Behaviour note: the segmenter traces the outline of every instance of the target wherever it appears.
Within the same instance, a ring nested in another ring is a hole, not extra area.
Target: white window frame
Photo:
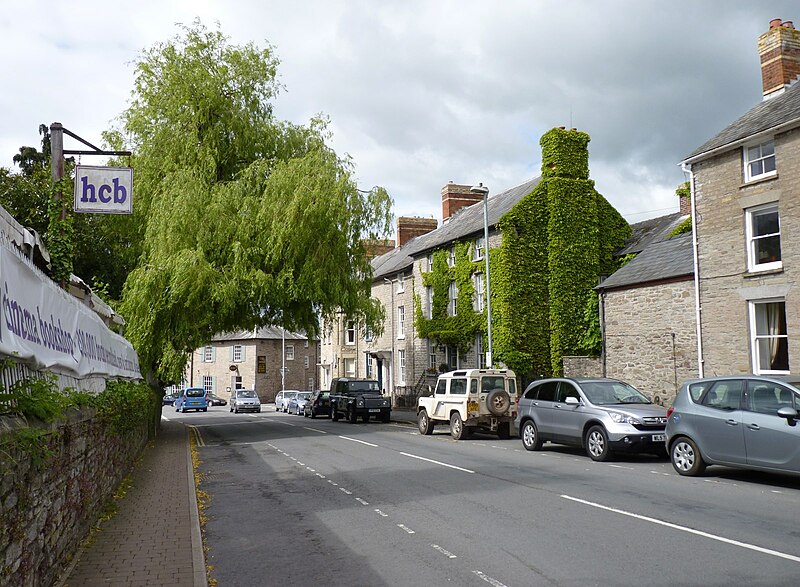
[[[243,357],[242,350],[242,345],[233,345],[232,356],[233,354],[233,362],[238,363],[242,362],[242,355]]]
[[[448,301],[447,316],[457,316],[457,308],[458,290],[456,282],[454,280],[450,282],[448,289]]]
[[[368,343],[370,343],[374,341],[374,334],[372,330],[368,327],[366,327],[364,333],[364,341]]]
[[[775,147],[774,139],[767,140],[743,146],[743,156],[745,183],[759,180],[777,175]],[[764,167],[769,165],[769,160],[772,160],[772,170],[754,174],[752,172],[753,165],[759,163]],[[763,147],[767,145],[771,145],[772,153],[767,155],[763,155]],[[753,149],[758,149],[758,154],[754,158],[750,152]]]
[[[356,344],[356,326],[355,321],[350,320],[346,324],[346,332],[345,345],[352,346]]]
[[[370,353],[365,353],[365,377],[369,379],[373,377],[373,372],[372,357]]]
[[[304,357],[304,368],[307,369],[309,368],[310,362],[309,357],[310,356],[306,355]]]
[[[208,363],[213,362],[213,347],[211,346],[205,346],[203,352],[203,360],[202,362]]]
[[[356,358],[343,358],[343,364],[344,376],[352,378],[356,377]],[[348,369],[351,364],[352,368]]]
[[[484,242],[484,236],[479,236],[481,237],[476,238],[474,242],[474,253],[473,260],[476,261],[484,259],[484,253],[485,249]]]
[[[285,347],[285,360],[289,361],[293,361],[295,357],[295,353],[294,344],[286,344]]]
[[[437,359],[437,346],[435,342],[429,340],[429,367],[438,370],[439,365]]]
[[[478,369],[486,369],[486,355],[484,351],[483,337],[483,333],[477,333],[475,339],[476,363]]]
[[[429,272],[433,271],[433,254],[432,253],[428,255],[427,256],[427,271]]]
[[[426,306],[425,310],[427,319],[433,319],[433,286],[426,286]]]
[[[475,292],[475,298],[473,301],[473,307],[476,312],[483,312],[485,307],[485,288],[484,284],[483,273],[478,272],[473,275],[473,284]]]
[[[399,305],[397,309],[398,315],[398,334],[397,339],[405,339],[405,309],[403,305]]]
[[[453,267],[455,266],[456,260],[456,251],[455,246],[453,246],[449,249],[448,254],[448,266],[452,268]]]
[[[756,256],[756,247],[757,241],[761,239],[778,237],[779,243],[781,235],[779,206],[777,202],[767,204],[746,209],[745,212],[745,227],[747,250],[747,257],[748,271],[762,271],[782,268],[782,259],[773,262],[759,263]],[[754,218],[760,214],[775,212],[778,216],[778,232],[770,234],[754,236]]]
[[[404,293],[405,291],[405,275],[401,273],[397,275],[397,293]]]
[[[773,338],[777,338],[786,339],[788,345],[788,333],[781,335],[761,335],[757,334],[756,314],[758,306],[773,303],[784,303],[784,317],[786,320],[786,303],[785,298],[771,298],[767,299],[753,300],[748,303],[749,308],[750,330],[750,344],[752,367],[753,373],[759,375],[783,375],[791,373],[789,369],[785,370],[761,369],[760,364],[758,341]]]
[[[214,377],[209,375],[204,375],[202,379],[203,387],[204,391],[208,394],[213,393],[214,389]]]
[[[398,384],[403,386],[406,382],[406,358],[404,349],[398,349]]]

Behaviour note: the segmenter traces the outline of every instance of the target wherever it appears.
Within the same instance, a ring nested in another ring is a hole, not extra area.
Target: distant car
[[[282,397],[279,405],[276,397],[276,411],[288,412],[289,404],[292,399],[299,393],[297,390],[284,390],[282,393]]]
[[[167,394],[163,396],[162,401],[162,405],[173,405],[175,401],[177,398],[177,394]]]
[[[530,383],[519,401],[519,409],[516,422],[523,445],[528,450],[539,450],[545,441],[582,447],[593,461],[605,461],[611,458],[614,451],[647,452],[665,456],[665,443],[666,409],[651,402],[649,398],[627,383],[618,380],[603,378],[548,378]]]
[[[319,415],[330,415],[330,409],[329,402],[330,392],[327,390],[317,390],[312,393],[309,399],[304,405],[303,410],[303,416],[308,417],[315,418]]]
[[[261,412],[261,405],[260,398],[254,390],[248,389],[236,389],[232,391],[230,406],[229,411],[236,413],[243,411]]]
[[[224,399],[217,396],[213,394],[209,394],[209,402],[211,406],[222,406],[227,405],[228,401]]]
[[[287,409],[288,413],[293,413],[297,415],[301,415],[303,413],[304,407],[311,395],[311,392],[299,392],[289,400],[288,408]]]
[[[669,410],[666,430],[670,459],[675,470],[681,475],[691,476],[701,474],[708,465],[721,465],[779,473],[800,474],[800,376],[763,376],[747,375],[690,380],[683,384]]]
[[[184,388],[178,396],[174,403],[176,411],[182,412],[186,412],[190,410],[207,411],[208,405],[208,396],[204,388],[196,387]]]
[[[276,395],[274,400],[275,406],[276,411],[281,411],[281,408],[283,400],[284,391],[278,391]]]

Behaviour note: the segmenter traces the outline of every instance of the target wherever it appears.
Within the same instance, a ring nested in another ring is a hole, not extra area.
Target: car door
[[[582,439],[583,424],[586,420],[586,413],[583,400],[577,388],[572,382],[562,380],[559,384],[552,410],[552,433],[555,439],[571,444],[580,443]],[[580,404],[569,404],[565,402],[568,397],[575,398]]]
[[[744,387],[744,379],[724,379],[717,382],[707,390],[701,399],[692,418],[697,443],[702,454],[716,463],[744,464],[746,459],[743,418],[743,412],[741,403]]]
[[[782,407],[800,408],[800,399],[792,390],[777,383],[749,380],[747,387],[747,410],[744,414],[744,437],[748,465],[771,468],[778,470],[800,472],[800,426],[796,422],[792,425],[784,418],[777,415],[777,410]]]
[[[434,395],[433,413],[434,417],[441,419],[447,419],[445,401],[446,401],[447,379],[440,378],[437,383]]]
[[[531,415],[535,421],[541,437],[552,438],[553,430],[553,417],[554,405],[559,382],[555,380],[543,382],[535,388],[537,391],[535,399],[531,401],[529,410]]]

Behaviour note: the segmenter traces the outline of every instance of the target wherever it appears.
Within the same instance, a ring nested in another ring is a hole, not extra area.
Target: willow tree
[[[133,150],[135,213],[139,218],[141,257],[124,285],[122,310],[129,324],[127,334],[139,353],[140,363],[163,381],[179,381],[189,351],[208,342],[215,332],[273,324],[306,331],[313,336],[318,332],[318,319],[341,311],[378,328],[383,310],[370,296],[371,273],[362,240],[381,236],[389,230],[391,200],[381,187],[364,193],[357,188],[349,158],[341,158],[325,144],[329,136],[323,119],[314,119],[307,125],[291,124],[274,118],[272,102],[281,88],[276,76],[278,62],[272,47],[232,46],[220,31],[210,31],[196,21],[171,40],[146,50],[135,62],[135,84],[129,108],[122,115],[116,139]]]

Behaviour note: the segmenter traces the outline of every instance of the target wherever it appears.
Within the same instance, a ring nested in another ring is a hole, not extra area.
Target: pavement
[[[132,474],[132,485],[122,499],[117,502],[117,512],[109,519],[102,522],[92,539],[77,553],[60,587],[95,587],[111,585],[115,587],[163,586],[178,587],[207,587],[207,581],[189,442],[189,430],[182,422],[163,420],[155,442],[148,445]],[[392,408],[392,421],[416,423],[416,413],[414,408]],[[265,411],[274,410],[274,406],[264,406]]]

